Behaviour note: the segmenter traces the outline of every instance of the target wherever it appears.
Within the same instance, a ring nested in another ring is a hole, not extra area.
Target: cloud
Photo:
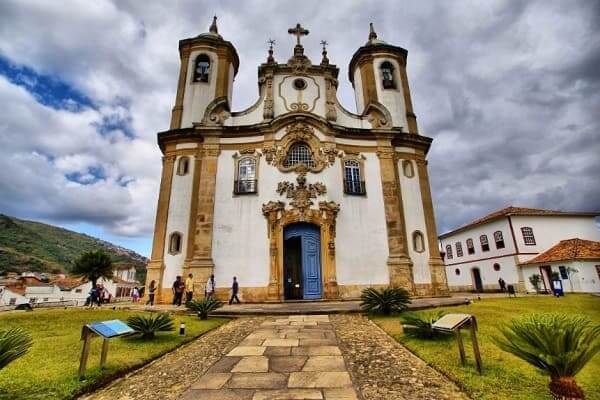
[[[206,31],[214,13],[219,16],[219,32],[236,46],[242,63],[234,85],[233,109],[240,110],[254,103],[257,97],[256,66],[266,59],[267,38],[276,39],[275,58],[284,63],[293,53],[293,41],[286,29],[299,21],[312,32],[304,41],[307,55],[316,63],[320,60],[320,39],[329,40],[329,59],[340,67],[339,99],[349,109],[355,109],[354,92],[347,79],[347,65],[354,51],[366,41],[369,22],[373,22],[381,39],[408,49],[408,75],[421,133],[435,139],[429,155],[430,176],[439,232],[446,231],[492,210],[510,205],[581,210],[599,209],[600,121],[597,116],[600,108],[600,42],[600,5],[592,0],[569,4],[559,1],[459,1],[404,2],[400,8],[396,2],[327,2],[310,0],[302,3],[259,1],[248,2],[72,1],[0,1],[0,62],[0,103],[4,105],[0,118],[0,210],[20,216],[73,224],[92,224],[103,227],[109,234],[150,237],[160,176],[160,153],[156,145],[156,132],[167,129],[174,99],[179,63],[177,41]]]

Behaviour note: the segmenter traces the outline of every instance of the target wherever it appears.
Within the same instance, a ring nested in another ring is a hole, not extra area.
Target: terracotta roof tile
[[[72,289],[81,285],[87,282],[87,280],[85,279],[65,278],[61,278],[63,279],[58,279],[51,282],[53,284],[57,286],[61,289]]]
[[[545,263],[560,261],[583,260],[600,259],[600,242],[592,241],[575,238],[573,239],[563,240],[546,251],[531,259],[519,265],[525,265]]]
[[[599,216],[600,212],[574,212],[553,210],[530,208],[510,206],[491,213],[481,218],[475,220],[465,225],[439,236],[440,239],[471,227],[484,224],[500,218],[513,215],[522,216],[587,216],[592,217]]]

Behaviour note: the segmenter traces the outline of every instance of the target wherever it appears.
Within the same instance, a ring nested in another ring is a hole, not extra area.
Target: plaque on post
[[[457,314],[447,314],[434,323],[432,325],[432,329],[444,332],[453,332],[456,338],[462,366],[466,366],[466,357],[460,329],[464,327],[469,327],[473,350],[477,369],[481,376],[482,370],[482,365],[480,353],[476,335],[477,325],[475,317],[469,314]]]
[[[80,364],[78,374],[81,380],[85,375],[85,371],[91,344],[91,339],[95,336],[103,337],[103,343],[100,360],[100,367],[104,368],[107,358],[109,339],[116,337],[125,336],[134,333],[133,329],[123,322],[119,320],[109,320],[111,321],[95,322],[82,326],[81,339],[84,342],[80,359]]]

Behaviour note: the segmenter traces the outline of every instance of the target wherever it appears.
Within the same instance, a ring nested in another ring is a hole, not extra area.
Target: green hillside
[[[58,273],[63,272],[69,272],[71,262],[83,252],[102,249],[111,255],[114,262],[126,262],[135,264],[138,271],[138,280],[145,275],[146,258],[132,251],[84,234],[78,233],[54,226],[37,222],[23,220],[0,214],[0,276],[10,272],[21,272],[25,271]]]

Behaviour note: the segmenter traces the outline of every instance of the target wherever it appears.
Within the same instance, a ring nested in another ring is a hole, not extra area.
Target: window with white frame
[[[238,194],[257,193],[257,179],[256,168],[257,162],[256,158],[252,157],[246,157],[237,161],[237,179],[235,183],[234,193]]]
[[[446,255],[447,259],[453,259],[453,257],[452,246],[448,244],[447,246],[446,244]]]
[[[489,243],[487,235],[486,236],[485,234],[480,236],[480,240],[481,248],[483,252],[486,252],[490,250]]]
[[[505,247],[505,244],[503,239],[503,235],[501,231],[496,231],[495,233],[494,231],[494,236],[495,244],[497,249],[500,249]]]
[[[536,245],[536,243],[532,228],[530,227],[522,227],[521,230],[523,238],[525,245]]]
[[[475,253],[474,243],[472,239],[470,238],[466,240],[467,250],[468,254],[470,254],[470,255]]]
[[[283,163],[284,167],[292,167],[302,163],[309,167],[315,167],[315,162],[312,156],[312,152],[310,146],[304,142],[299,142],[292,145],[289,150],[286,158]]]
[[[344,193],[349,194],[358,195],[362,195],[366,193],[365,186],[363,179],[362,179],[360,162],[356,160],[351,159],[344,161]]]
[[[455,244],[457,257],[462,257],[463,255],[463,251],[461,242],[456,242]]]

